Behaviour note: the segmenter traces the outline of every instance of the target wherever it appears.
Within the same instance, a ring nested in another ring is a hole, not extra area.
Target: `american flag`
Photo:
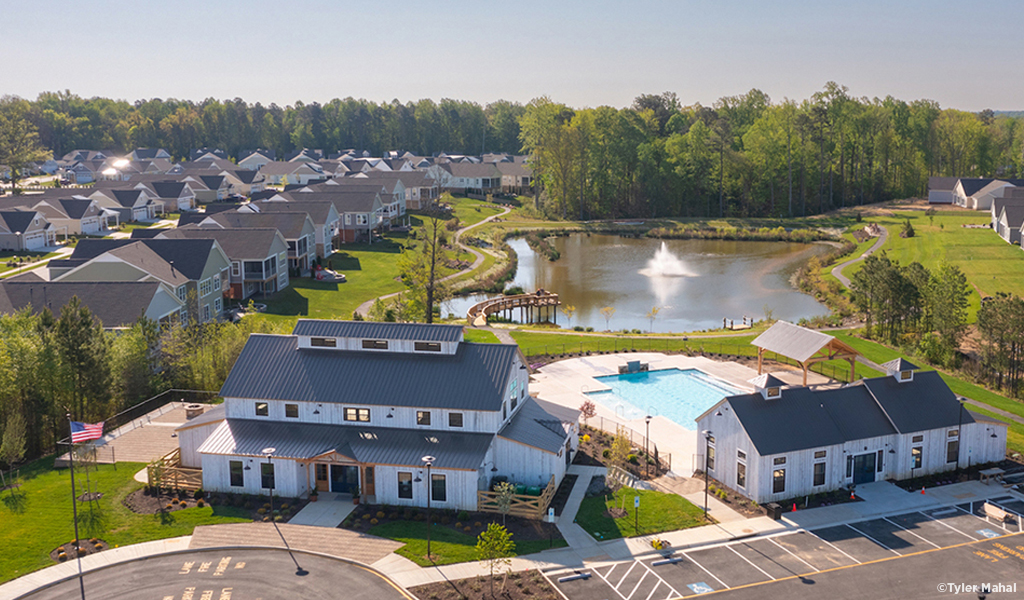
[[[103,430],[104,422],[93,424],[71,421],[71,442],[76,443],[98,439],[103,436]]]

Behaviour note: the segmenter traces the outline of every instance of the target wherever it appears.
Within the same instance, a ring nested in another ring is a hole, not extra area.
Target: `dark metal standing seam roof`
[[[937,371],[915,372],[912,381],[900,382],[890,376],[862,380],[861,384],[867,388],[894,424],[901,434],[948,427],[956,427],[958,423],[973,423],[973,419],[966,410],[962,410],[956,396],[941,378]]]
[[[221,390],[223,397],[341,403],[359,406],[402,406],[472,410],[500,410],[518,347],[514,345],[460,343],[455,355],[446,355],[318,349],[298,349],[296,336],[253,334],[249,338]]]
[[[336,452],[362,463],[406,466],[421,468],[423,455],[435,456],[434,468],[475,470],[480,467],[494,436],[488,433],[461,432],[371,427],[356,425],[336,425],[280,422],[249,419],[228,419],[216,429],[197,450],[203,454],[263,457],[262,450],[268,446],[275,447],[274,457],[306,460],[331,452]]]
[[[463,326],[459,325],[408,323],[396,323],[299,319],[293,331],[293,335],[300,336],[334,337],[349,338],[407,340],[435,342],[454,342],[462,340]]]
[[[578,420],[580,411],[532,398],[528,396],[513,418],[497,433],[501,437],[555,454],[562,448],[572,425]]]

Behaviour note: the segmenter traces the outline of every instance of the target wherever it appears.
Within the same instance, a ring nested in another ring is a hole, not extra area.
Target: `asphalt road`
[[[219,550],[198,550],[170,556],[158,556],[86,573],[84,579],[86,598],[100,600],[291,600],[303,598],[358,600],[412,600],[410,596],[373,571],[331,558],[299,553],[294,553],[294,558],[308,573],[301,576],[296,574],[296,566],[286,550],[265,549]],[[76,599],[80,597],[79,582],[76,578],[21,597],[27,600]]]

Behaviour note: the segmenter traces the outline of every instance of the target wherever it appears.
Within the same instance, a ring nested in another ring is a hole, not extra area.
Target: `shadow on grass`
[[[15,489],[11,489],[2,494],[2,502],[13,514],[21,514],[25,512],[26,508],[26,496]]]
[[[361,264],[359,259],[350,255],[346,252],[337,252],[328,257],[328,264],[334,269],[338,271],[357,271],[362,270]]]
[[[161,526],[169,526],[175,524],[176,518],[173,513],[161,510],[156,513]]]

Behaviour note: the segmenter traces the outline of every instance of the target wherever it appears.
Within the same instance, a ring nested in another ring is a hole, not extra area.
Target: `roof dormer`
[[[886,370],[887,375],[894,377],[898,382],[903,383],[913,381],[914,371],[920,368],[902,358],[898,358],[880,365]]]
[[[772,400],[781,398],[782,392],[782,388],[786,385],[783,381],[768,373],[766,373],[747,381],[754,386],[756,392],[761,393],[765,400]]]

